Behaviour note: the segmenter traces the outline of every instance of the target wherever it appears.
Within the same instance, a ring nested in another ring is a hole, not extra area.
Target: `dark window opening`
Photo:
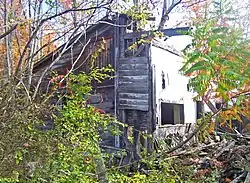
[[[171,124],[171,125],[178,124],[184,124],[184,104],[165,103],[164,103],[161,103],[161,123],[162,125]]]
[[[196,107],[197,113],[197,119],[201,119],[203,117],[204,111],[204,107],[202,101],[198,101],[197,100],[196,105],[197,109]]]
[[[162,78],[162,89],[165,89],[165,80],[166,79]]]
[[[222,103],[215,103],[215,106],[218,111],[222,106]]]
[[[163,71],[162,72],[162,89],[165,89],[166,85],[165,84],[165,75]]]

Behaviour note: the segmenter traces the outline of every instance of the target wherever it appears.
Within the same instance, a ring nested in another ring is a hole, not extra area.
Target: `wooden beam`
[[[124,76],[139,76],[146,75],[146,77],[149,73],[149,71],[145,69],[146,70],[140,69],[141,70],[137,69],[133,69],[129,70],[121,70],[117,71],[119,72],[119,75]]]
[[[119,64],[119,65],[118,69],[121,70],[133,70],[131,69],[136,70],[136,69],[147,70],[148,68],[148,64],[135,63],[133,64],[126,63],[122,64]]]
[[[141,99],[148,100],[149,97],[148,94],[134,93],[119,93],[118,96],[119,98],[123,98],[136,99]]]
[[[133,32],[124,34],[124,39],[129,39],[138,38],[142,38],[142,36],[145,37],[150,33],[147,31],[142,31],[140,32]]]
[[[146,57],[128,57],[124,58],[120,58],[119,61],[120,64],[127,64],[125,63],[134,64],[148,64],[148,58]]]
[[[119,109],[126,109],[135,110],[148,111],[148,107],[149,109],[148,105],[138,105],[124,104],[119,104],[118,107],[119,105]]]

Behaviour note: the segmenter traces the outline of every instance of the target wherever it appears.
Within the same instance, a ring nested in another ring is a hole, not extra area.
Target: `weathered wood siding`
[[[100,37],[99,40],[94,40],[93,42],[89,43],[87,47],[86,47],[82,56],[81,55],[82,58],[77,65],[78,70],[82,72],[83,71],[87,73],[89,72],[91,67],[94,66],[94,68],[101,68],[106,67],[109,65],[113,65],[111,55],[111,49],[112,37]]]
[[[120,109],[132,109],[144,111],[148,111],[149,107],[149,77],[148,58],[146,57],[131,57],[133,58],[127,57],[129,58],[122,58],[119,60],[118,73],[118,101],[119,101],[118,105]]]

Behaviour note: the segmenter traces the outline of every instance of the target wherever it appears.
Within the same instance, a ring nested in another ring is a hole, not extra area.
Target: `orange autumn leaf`
[[[215,122],[211,122],[210,127],[209,125],[208,133],[211,134],[214,132],[215,126]]]
[[[26,20],[23,20],[23,23],[17,26],[16,30],[13,33],[12,38],[10,43],[11,53],[11,61],[12,59],[13,68],[16,68],[17,66],[20,55],[24,49],[26,44],[28,41],[30,36],[29,31],[30,21]],[[51,30],[50,32],[45,34],[41,39],[40,41],[41,43],[40,47],[45,47],[40,51],[41,55],[39,56],[43,56],[48,54],[56,49],[55,45],[52,41],[55,37],[54,33]],[[0,56],[1,58],[5,58],[6,54],[6,46],[4,41],[0,42]],[[4,66],[2,61],[0,64],[0,76],[3,72],[3,70]],[[29,54],[29,49],[28,47],[28,51],[23,59],[27,59]],[[36,57],[35,60],[37,59]]]
[[[230,178],[226,177],[225,180],[226,183],[230,183],[232,180]]]

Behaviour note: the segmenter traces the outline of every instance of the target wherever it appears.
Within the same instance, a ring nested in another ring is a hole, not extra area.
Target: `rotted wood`
[[[119,93],[119,97],[122,98],[127,98],[136,100],[137,99],[141,99],[148,100],[148,96],[149,98],[148,94],[141,94],[127,93]]]
[[[148,57],[128,57],[124,58],[120,58],[119,63],[122,64],[148,64]]]
[[[148,99],[148,95],[144,94],[148,94],[149,88],[149,78],[148,61],[148,57],[127,57],[125,58],[120,58],[119,62],[120,66],[118,72],[118,99],[119,99],[118,103],[118,107],[122,109],[132,109],[136,110],[148,111],[149,107]],[[130,96],[128,96],[122,95],[124,96],[119,95],[119,93],[130,93]],[[136,98],[130,98],[131,95],[135,96],[139,94]],[[140,97],[144,97],[147,96],[146,98],[138,98]]]
[[[125,52],[125,39],[124,41],[125,28],[123,27],[119,27],[119,31],[120,37],[119,36],[120,42],[119,40],[120,44],[119,42],[120,51],[119,49],[120,53],[120,58],[124,58],[125,54],[124,56]],[[119,20],[120,25],[125,25],[126,21],[127,20],[123,17],[120,17]]]
[[[118,103],[119,108],[124,109],[137,109],[143,111],[148,111],[149,108],[148,103],[148,98],[149,98],[148,94],[138,94],[138,95],[134,93],[125,93],[125,96],[124,93],[120,93],[119,96],[119,105]],[[131,90],[134,92],[134,91],[132,88]],[[142,91],[143,90],[139,91],[142,92]],[[128,90],[127,88],[126,90]]]
[[[148,111],[148,105],[140,105],[136,104],[138,105],[126,104],[119,104],[119,108],[122,109],[128,109],[137,110],[144,111]]]
[[[126,82],[123,83],[120,83],[119,85],[118,92],[121,93],[126,93],[141,94],[147,94],[148,92],[148,87],[146,86],[144,86],[140,84],[136,85],[137,84],[129,84],[129,83],[128,81],[126,85]]]
[[[119,89],[118,87],[117,92],[122,93],[126,93],[141,94],[148,94],[148,89],[145,85],[144,87],[132,88],[125,86],[119,86]]]
[[[131,64],[130,62],[130,64],[126,63],[122,64],[120,64],[118,68],[118,72],[120,70],[129,70],[136,69],[147,70],[148,68],[148,64],[143,64],[135,63]]]
[[[132,69],[134,70],[130,69],[132,70],[122,70],[118,71],[119,73],[119,75],[126,76],[139,76],[143,75],[148,76],[149,73],[148,70],[138,69]]]
[[[142,89],[144,88],[145,89],[146,87],[148,92],[148,80],[142,78],[140,79],[133,80],[130,78],[120,78],[120,81],[118,83],[119,87],[127,87],[129,89],[133,89],[134,87],[135,91],[137,89]],[[136,91],[135,93],[137,93]]]
[[[138,100],[132,99],[124,99],[120,98],[120,105],[126,104],[129,105],[147,105],[148,103],[148,101],[146,100],[140,99],[142,100],[138,99],[140,100],[136,99]]]
[[[132,75],[126,76],[120,75],[119,77],[119,81],[124,82],[141,82],[141,84],[148,84],[148,75],[130,76]]]
[[[135,43],[137,39],[142,36],[143,32],[137,33],[126,33],[124,28],[120,28],[119,35],[120,42],[119,43],[119,58],[117,64],[117,75],[118,73],[117,81],[118,87],[117,89],[118,107],[121,119],[124,123],[133,126],[131,127],[124,127],[123,138],[124,143],[125,147],[128,151],[128,156],[125,157],[123,164],[129,163],[132,160],[137,160],[141,159],[140,152],[140,134],[141,126],[139,116],[140,111],[148,112],[149,108],[149,60],[147,54],[143,52],[144,51],[149,51],[143,48],[138,55],[129,56],[125,51],[131,43]],[[132,128],[133,143],[129,142],[128,138],[128,134],[131,128]],[[124,19],[120,23],[125,25]],[[142,51],[145,55],[141,56]],[[128,45],[128,39],[130,40]],[[131,51],[133,54],[134,50]]]

